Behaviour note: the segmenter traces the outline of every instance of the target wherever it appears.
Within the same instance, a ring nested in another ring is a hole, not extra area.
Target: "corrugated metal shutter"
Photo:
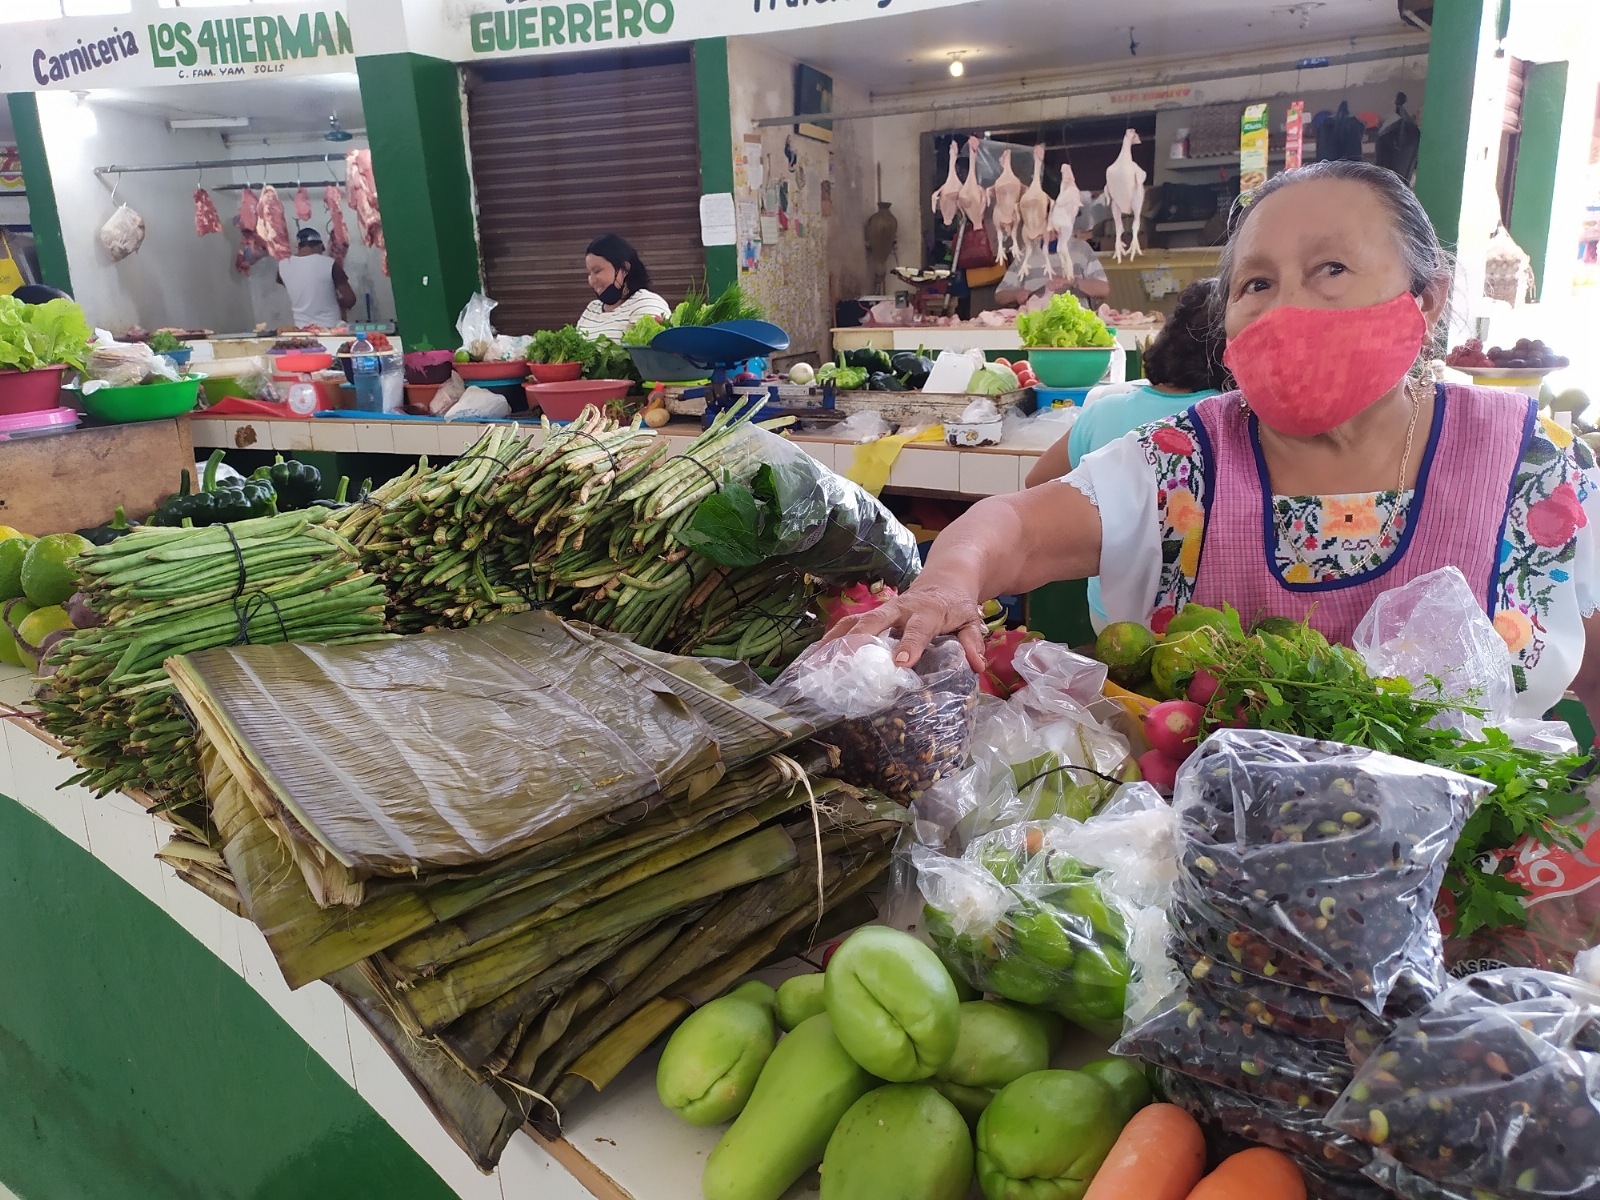
[[[592,68],[580,58],[552,68],[534,64],[468,74],[469,138],[479,211],[479,235],[488,294],[499,303],[492,316],[500,333],[521,334],[573,323],[594,295],[586,286],[583,263],[584,248],[597,235],[614,230],[633,243],[651,272],[654,289],[676,304],[693,280],[704,279],[705,257],[699,234],[699,145],[693,69],[685,50],[672,61],[621,62],[618,55],[595,56]]]

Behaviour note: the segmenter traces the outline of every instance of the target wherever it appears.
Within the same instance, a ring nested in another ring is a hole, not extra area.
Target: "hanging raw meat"
[[[234,266],[236,271],[243,275],[249,275],[252,265],[271,255],[262,239],[255,232],[242,232],[240,246],[236,254]]]
[[[323,196],[325,206],[329,215],[329,249],[334,260],[342,265],[348,253],[350,242],[341,206],[339,188],[334,184],[329,183],[325,188]]]
[[[257,233],[273,257],[282,260],[289,258],[293,252],[290,242],[284,208],[277,191],[272,185],[267,185],[262,190],[257,217]]]
[[[222,232],[222,224],[214,201],[209,193],[203,188],[196,188],[194,196],[196,236],[202,237],[209,234]]]
[[[949,167],[946,179],[932,196],[932,211],[938,213],[944,224],[948,225],[953,223],[959,210],[959,195],[962,183],[956,171],[956,167],[959,144],[958,139],[952,138],[949,148]]]
[[[349,201],[358,221],[363,242],[368,246],[383,247],[383,237],[370,149],[350,150],[346,158]]]
[[[969,168],[967,178],[963,181],[957,197],[961,212],[967,216],[969,226],[975,229],[983,225],[991,194],[990,189],[982,187],[979,181],[979,155],[981,139],[974,135],[968,137],[968,153]]]
[[[258,212],[258,200],[256,194],[247,183],[240,195],[240,206],[235,221],[242,232],[254,234],[257,230]]]
[[[310,222],[312,215],[311,200],[304,186],[300,185],[294,196],[294,210],[297,221],[302,222]]]

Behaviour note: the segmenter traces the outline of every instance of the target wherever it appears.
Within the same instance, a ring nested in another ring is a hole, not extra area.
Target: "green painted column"
[[[108,867],[16,802],[0,795],[0,1014],[0,1183],[25,1200],[310,1200],[454,1200],[455,1192],[238,974]]]
[[[1493,36],[1493,29],[1484,27],[1499,15],[1494,0],[1438,0],[1434,6],[1415,190],[1443,242],[1453,246],[1459,236],[1474,93],[1482,39]]]
[[[1568,81],[1568,62],[1535,63],[1528,68],[1523,96],[1522,129],[1519,145],[1510,226],[1512,237],[1529,256],[1539,292],[1542,296],[1551,222],[1555,201],[1555,186]]]
[[[697,39],[693,49],[699,129],[701,194],[731,193],[734,187],[733,154],[727,47],[726,38]],[[707,291],[713,298],[738,278],[737,246],[717,246],[705,248]]]
[[[409,348],[425,338],[437,350],[456,346],[455,319],[481,281],[457,68],[452,63],[410,52],[357,58],[357,67],[401,335]]]
[[[71,293],[72,285],[50,169],[39,119],[36,95],[30,92],[8,94],[8,104],[19,153],[29,205],[30,218],[43,282]]]

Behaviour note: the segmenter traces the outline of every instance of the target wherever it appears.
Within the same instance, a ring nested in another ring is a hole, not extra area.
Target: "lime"
[[[31,666],[31,660],[25,659],[17,645],[9,627],[0,620],[0,662],[15,666]],[[18,598],[10,601],[0,601],[0,613],[8,616],[11,623],[19,625],[29,615],[35,611],[35,607],[25,599]]]
[[[1251,634],[1264,634],[1268,633],[1284,637],[1290,637],[1296,634],[1301,627],[1300,623],[1290,618],[1269,616],[1263,618],[1254,625],[1251,630]]]
[[[1164,698],[1173,699],[1181,698],[1196,669],[1193,656],[1211,648],[1212,641],[1211,630],[1207,627],[1201,627],[1165,641],[1156,647],[1151,660],[1151,674],[1155,690]]]
[[[0,602],[23,596],[21,574],[24,560],[35,539],[24,536],[0,540]]]
[[[1152,657],[1157,645],[1154,635],[1144,626],[1135,622],[1117,622],[1108,625],[1098,636],[1095,647],[1096,657],[1108,666],[1108,672],[1113,681],[1125,687],[1136,685],[1149,677]]]
[[[0,541],[30,536],[15,528],[8,525],[0,524]]]
[[[78,590],[78,573],[69,564],[70,560],[92,548],[91,543],[76,533],[48,534],[30,547],[23,562],[21,574],[22,590],[29,600],[40,607],[61,605]]]
[[[20,621],[12,620],[17,627],[20,640],[29,646],[38,647],[48,635],[56,630],[72,628],[71,619],[60,604],[38,608]],[[23,660],[21,665],[32,667],[37,665],[31,653],[24,647],[18,647],[19,655]]]

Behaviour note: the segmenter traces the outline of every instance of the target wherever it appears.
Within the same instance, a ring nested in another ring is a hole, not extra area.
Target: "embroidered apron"
[[[1214,607],[1230,602],[1247,623],[1269,615],[1307,621],[1333,642],[1348,644],[1358,623],[1379,594],[1446,565],[1459,567],[1491,618],[1504,525],[1511,501],[1511,486],[1534,427],[1535,401],[1508,391],[1437,384],[1434,416],[1405,527],[1389,557],[1376,568],[1341,580],[1285,583],[1276,561],[1277,535],[1267,468],[1258,444],[1256,416],[1242,412],[1238,392],[1212,397],[1194,406],[1206,470],[1206,521],[1192,602]]]

